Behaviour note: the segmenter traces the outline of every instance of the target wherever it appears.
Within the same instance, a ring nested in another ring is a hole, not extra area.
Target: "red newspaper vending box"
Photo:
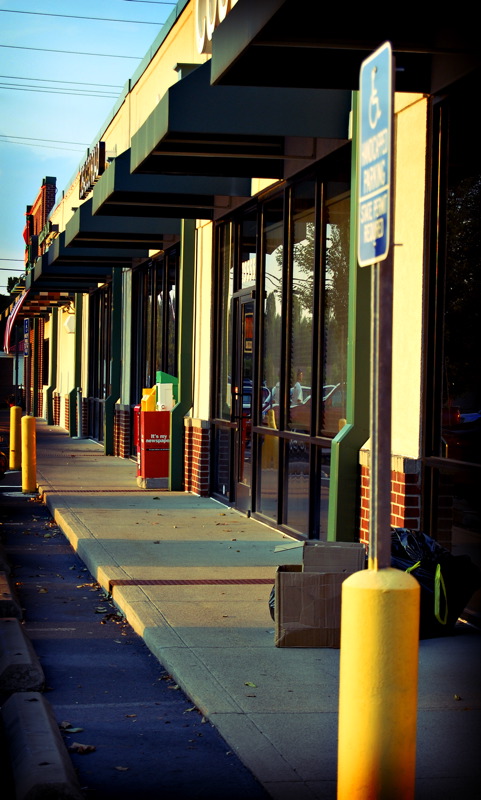
[[[170,411],[146,411],[140,410],[139,443],[140,456],[138,469],[137,484],[143,488],[168,488],[170,453]]]

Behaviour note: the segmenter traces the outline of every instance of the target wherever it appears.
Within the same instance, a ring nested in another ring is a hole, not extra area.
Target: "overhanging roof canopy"
[[[163,217],[193,219],[213,219],[216,211],[226,211],[232,206],[232,198],[250,198],[250,180],[246,178],[213,177],[178,175],[151,175],[130,173],[130,149],[115,158],[97,182],[93,191],[92,202],[92,211],[94,215]]]
[[[65,247],[74,246],[80,248],[88,247],[107,248],[145,248],[151,250],[161,250],[176,240],[180,234],[180,219],[170,218],[128,217],[111,217],[100,215],[92,216],[92,199],[89,199],[80,206],[67,224],[65,230]]]
[[[282,178],[284,160],[292,157],[287,137],[348,139],[349,114],[351,107],[351,92],[326,89],[267,88],[247,86],[211,86],[211,66],[210,61],[196,69],[169,89],[145,122],[132,138],[131,157],[131,171],[138,173],[172,173],[198,175],[221,175],[274,178]]]
[[[360,4],[347,10],[343,4],[323,6],[290,0],[239,0],[215,31],[212,38],[212,83],[236,85],[339,88],[359,90],[359,72],[362,61],[386,40],[391,42],[396,64],[396,91],[433,93],[480,65],[479,33],[473,10],[470,14],[410,13],[400,7],[397,13],[366,13],[366,7]]]
[[[39,317],[47,317],[53,307],[67,305],[74,295],[70,292],[48,291],[38,292],[28,288],[23,294],[19,296],[14,304],[3,313],[8,313],[4,335],[4,351],[8,353],[10,351],[12,334],[15,324],[26,318]]]
[[[65,243],[65,232],[62,232],[51,244],[46,254],[48,266],[54,265],[66,268],[76,268],[72,275],[81,276],[82,272],[89,266],[99,267],[132,267],[132,259],[148,259],[148,248],[111,248],[107,249],[98,247],[67,247]],[[69,271],[65,268],[61,273],[68,278]]]
[[[45,254],[36,261],[34,268],[27,275],[26,287],[36,290],[57,290],[74,292],[88,292],[100,283],[104,283],[111,275],[113,267],[88,264],[75,264],[67,266],[63,264],[49,263],[47,254]]]

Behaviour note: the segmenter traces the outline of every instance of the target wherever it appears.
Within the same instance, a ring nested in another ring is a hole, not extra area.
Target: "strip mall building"
[[[26,340],[24,401],[26,412],[102,443],[106,455],[135,458],[134,409],[160,370],[178,379],[178,398],[171,415],[169,488],[209,495],[297,537],[368,541],[370,466],[369,436],[371,269],[357,266],[357,107],[360,63],[384,41],[391,42],[395,65],[394,134],[392,445],[392,525],[425,531],[456,553],[467,553],[479,563],[480,408],[480,152],[474,136],[480,64],[476,27],[457,15],[445,24],[439,14],[413,26],[408,14],[366,22],[362,12],[315,14],[317,3],[288,0],[185,0],[177,5],[93,143],[73,184],[55,195],[55,178],[44,177],[38,197],[27,209],[25,287],[6,319],[5,348],[12,353]]]

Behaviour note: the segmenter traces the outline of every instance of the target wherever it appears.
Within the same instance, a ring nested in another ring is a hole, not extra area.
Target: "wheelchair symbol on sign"
[[[381,116],[381,111],[379,98],[377,90],[375,86],[375,79],[377,71],[377,67],[373,67],[371,74],[371,92],[369,100],[369,123],[372,130],[376,127],[378,121]]]

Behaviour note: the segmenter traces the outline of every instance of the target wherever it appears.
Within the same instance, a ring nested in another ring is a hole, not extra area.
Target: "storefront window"
[[[330,471],[330,443],[345,415],[348,288],[350,147],[326,163],[326,173],[287,183],[217,228],[217,270],[214,282],[217,321],[213,347],[216,379],[216,394],[213,444],[215,493],[232,501],[240,511],[249,510],[281,528],[312,538],[326,537]],[[233,382],[229,405],[229,376]],[[230,477],[231,494],[225,488]],[[230,471],[225,468],[228,454]]]
[[[218,228],[218,236],[219,282],[217,288],[218,331],[219,335],[217,339],[218,349],[218,373],[216,384],[215,416],[220,419],[229,420],[231,415],[232,389],[231,382],[232,374],[232,305],[231,300],[233,289],[233,272],[232,259],[233,255],[232,238],[232,224],[229,223]]]
[[[132,369],[132,403],[139,403],[143,388],[151,388],[156,383],[156,372],[161,371],[177,377],[177,333],[178,323],[177,316],[178,247],[173,247],[161,257],[148,262],[133,272],[133,295],[134,299],[132,327],[132,352],[133,356]]]
[[[265,206],[264,217],[263,249],[264,253],[264,288],[263,343],[262,376],[263,400],[268,400],[270,395],[269,405],[273,408],[275,418],[277,418],[281,401],[281,358],[283,314],[283,235],[284,230],[283,219],[283,196],[281,195]],[[262,402],[264,413],[261,413],[261,423],[269,427],[273,427],[273,421],[266,413],[266,403]]]
[[[349,248],[350,200],[348,196],[328,203],[326,209],[324,291],[324,324],[323,329],[324,351],[323,374],[323,413],[321,433],[328,436],[333,436],[338,432],[341,420],[345,418],[346,398],[346,369],[347,347],[348,305]]]
[[[256,267],[257,263],[256,258],[257,234],[257,215],[254,209],[244,216],[241,224],[240,241],[240,273],[237,277],[235,289],[239,288],[244,289],[255,286],[256,282]]]
[[[294,187],[292,199],[293,212],[292,225],[292,264],[290,284],[290,294],[292,305],[289,343],[290,369],[288,427],[298,432],[309,433],[310,429],[313,383],[313,324],[314,302],[315,258],[315,185],[313,180]]]

